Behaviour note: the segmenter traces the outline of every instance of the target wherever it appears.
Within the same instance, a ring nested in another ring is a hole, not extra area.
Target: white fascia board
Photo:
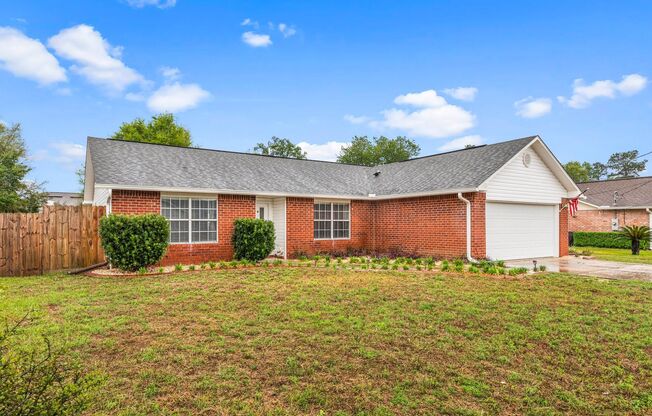
[[[250,191],[221,189],[199,188],[184,188],[151,186],[131,185],[105,184],[96,184],[97,188],[121,189],[128,190],[155,191],[166,193],[218,194],[250,195],[268,197],[288,197],[317,199],[376,200],[401,199],[428,196],[432,196],[462,193],[478,192],[479,188],[472,188],[450,189],[427,192],[373,196],[355,195],[333,195],[311,194],[300,194],[258,191]]]

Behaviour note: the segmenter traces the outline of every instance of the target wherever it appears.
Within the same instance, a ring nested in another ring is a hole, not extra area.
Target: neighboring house
[[[598,231],[603,232],[616,231],[627,225],[643,225],[652,226],[652,177],[638,177],[640,178],[618,179],[581,183],[577,184],[581,191],[587,190],[584,194],[586,198],[580,198],[577,214],[570,219],[570,231]]]
[[[48,192],[47,195],[46,205],[71,205],[69,206],[81,205],[83,201],[83,193],[59,192]]]
[[[463,257],[505,259],[567,255],[568,216],[565,201],[579,194],[578,189],[540,137],[525,138],[372,167],[221,151],[89,138],[87,144],[85,203],[108,206],[110,213],[160,213],[170,220],[171,244],[162,264],[231,259],[233,220],[242,217],[258,217],[274,221],[277,254],[289,257],[320,252],[344,252],[348,250],[444,257]]]

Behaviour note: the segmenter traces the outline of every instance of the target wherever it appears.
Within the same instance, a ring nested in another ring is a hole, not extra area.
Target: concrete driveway
[[[515,260],[505,262],[508,267],[527,267],[532,270],[533,264],[533,259],[537,261],[538,265],[545,265],[548,271],[561,272],[612,279],[625,280],[640,280],[652,282],[652,265],[646,264],[625,263],[570,256],[558,258],[546,258]]]

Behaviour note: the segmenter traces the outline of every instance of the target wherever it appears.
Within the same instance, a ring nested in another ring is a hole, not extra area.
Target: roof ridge
[[[138,144],[149,145],[192,150],[200,150],[214,152],[234,154],[265,157],[277,159],[281,159],[299,161],[316,162],[334,164],[348,166],[355,166],[365,168],[369,168],[369,166],[331,161],[311,159],[303,159],[281,156],[266,155],[257,153],[236,151],[217,149],[206,148],[190,146],[190,147],[181,146],[166,144],[135,141],[109,138],[102,138],[91,136],[87,136],[87,139],[102,141],[111,141]]]
[[[189,147],[166,144],[134,141],[109,138],[102,138],[91,136],[87,136],[87,140],[109,140],[118,142],[133,143],[148,145],[161,146],[173,148],[199,150],[224,153],[257,156],[279,159],[284,159],[288,160],[327,163],[348,166],[355,166],[369,169],[398,163],[402,163],[439,156],[480,148],[508,143],[527,139],[532,140],[540,136],[533,135],[494,143],[486,144],[444,152],[421,156],[401,161],[392,162],[384,164],[378,164],[369,166],[349,163],[345,163],[334,161],[328,161],[312,159],[300,159],[281,156],[265,155],[256,153],[225,150],[196,147]]]
[[[581,182],[577,182],[578,186],[580,184],[601,183],[609,183],[618,181],[635,180],[652,179],[652,175],[647,176],[632,177],[624,178],[618,178],[610,179],[598,180]]]
[[[379,166],[389,165],[397,163],[402,163],[422,159],[439,156],[460,152],[470,150],[486,147],[502,144],[504,144],[516,141],[530,139],[528,140],[532,140],[538,137],[538,135],[532,135],[534,136],[529,136],[493,143],[478,145],[466,148],[459,149],[428,155],[421,156],[401,161],[393,162],[382,165],[374,165]]]

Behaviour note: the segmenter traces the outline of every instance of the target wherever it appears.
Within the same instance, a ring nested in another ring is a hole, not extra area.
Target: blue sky
[[[539,133],[562,162],[572,160],[605,161],[612,152],[634,149],[651,152],[652,94],[648,80],[652,73],[652,2],[561,1],[557,2],[395,2],[375,1],[341,2],[256,1],[220,2],[180,0],[106,0],[102,1],[3,2],[0,6],[0,120],[6,123],[20,122],[31,154],[32,180],[47,181],[47,190],[78,190],[74,170],[82,164],[86,136],[110,136],[122,122],[168,110],[174,112],[200,147],[245,151],[274,135],[301,142],[312,158],[333,158],[340,146],[356,135],[406,135],[418,141],[425,155],[469,143],[490,143]]]

